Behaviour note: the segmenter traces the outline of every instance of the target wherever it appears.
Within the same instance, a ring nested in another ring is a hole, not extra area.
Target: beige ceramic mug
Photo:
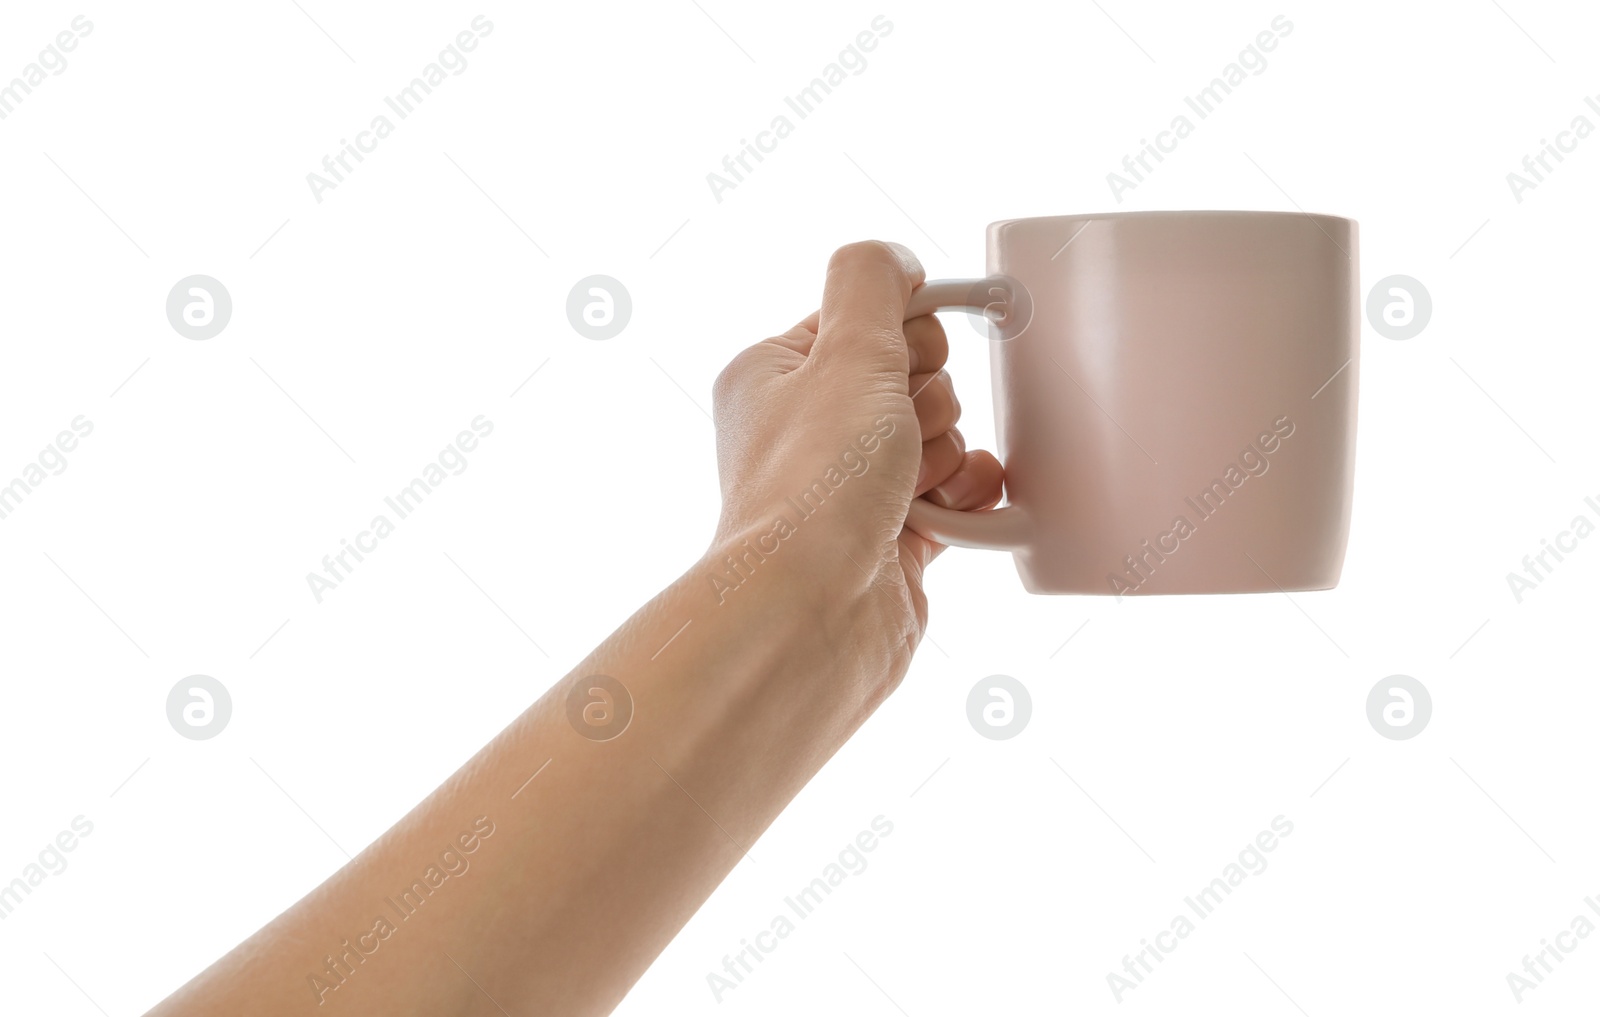
[[[942,309],[982,310],[990,320],[992,378],[999,453],[1006,471],[1006,505],[990,511],[960,512],[915,499],[906,524],[943,544],[1011,551],[1026,590],[1054,594],[1241,593],[1329,589],[1340,579],[1351,513],[1357,406],[1359,313],[1356,221],[1332,216],[1274,212],[1176,211],[1015,219],[989,225],[986,279],[929,282],[912,295],[907,318]]]

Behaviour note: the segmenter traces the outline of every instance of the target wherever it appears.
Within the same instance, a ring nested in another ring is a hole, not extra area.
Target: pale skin
[[[944,366],[948,343],[937,318],[901,319],[923,271],[908,249],[874,241],[841,247],[829,262],[820,310],[788,331],[744,350],[719,376],[714,391],[722,511],[712,544],[700,561],[643,607],[449,779],[349,864],[149,1012],[158,1016],[336,1014],[391,1017],[484,1014],[600,1015],[609,1013],[786,805],[900,683],[928,622],[922,574],[943,549],[903,527],[910,501],[919,495],[956,509],[991,508],[1002,496],[1002,470],[988,452],[968,452],[955,426],[960,410]],[[632,700],[632,718],[622,733],[602,742],[579,729],[607,714],[592,675],[613,676]],[[791,505],[832,467],[836,482],[802,520]],[[587,719],[569,720],[568,697],[597,705]],[[415,904],[397,898],[419,881]],[[775,537],[778,518],[798,521]]]

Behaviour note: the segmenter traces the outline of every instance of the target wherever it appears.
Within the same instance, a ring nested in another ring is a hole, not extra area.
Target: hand
[[[902,322],[907,300],[925,276],[913,253],[897,244],[868,241],[842,247],[830,259],[820,310],[781,335],[743,350],[724,370],[715,384],[714,399],[723,508],[710,565],[723,568],[724,597],[739,597],[744,581],[755,580],[766,556],[805,557],[799,572],[819,597],[847,602],[853,594],[869,622],[864,628],[888,655],[891,685],[902,677],[928,620],[922,583],[924,569],[944,548],[903,527],[911,498],[922,495],[946,507],[965,510],[993,507],[1002,495],[1002,468],[989,451],[968,452],[956,425],[961,409],[945,366],[948,341],[939,319],[929,315]],[[728,569],[720,558],[748,547],[743,569]]]

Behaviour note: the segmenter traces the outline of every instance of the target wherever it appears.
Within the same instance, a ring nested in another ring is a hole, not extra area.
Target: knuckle
[[[863,240],[844,245],[836,250],[830,260],[830,268],[846,268],[877,264],[889,264],[898,265],[899,261],[897,254],[886,242],[875,240]]]
[[[712,383],[712,396],[714,408],[724,406],[734,401],[743,387],[750,364],[755,354],[754,347],[740,351],[719,373]]]

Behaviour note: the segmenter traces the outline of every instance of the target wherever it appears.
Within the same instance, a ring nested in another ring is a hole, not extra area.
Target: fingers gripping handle
[[[920,497],[912,499],[905,525],[923,537],[947,545],[984,549],[1015,550],[1025,546],[1029,537],[1027,519],[1016,506],[1009,506],[988,510],[962,511],[945,508]],[[908,320],[940,310],[965,310],[984,315],[1005,335],[1018,321],[1017,283],[1001,275],[983,279],[936,280],[928,282],[912,293],[905,315]]]

